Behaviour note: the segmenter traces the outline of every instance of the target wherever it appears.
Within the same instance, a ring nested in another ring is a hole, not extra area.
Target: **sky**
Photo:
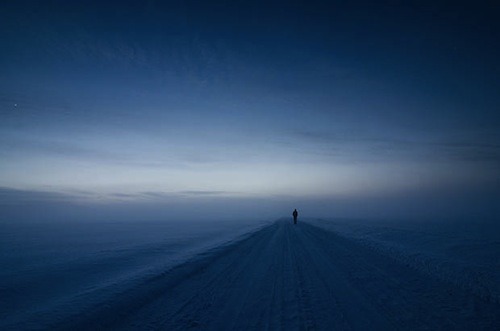
[[[271,217],[287,215],[296,207],[302,215],[341,217],[381,217],[498,216],[500,196],[500,44],[499,7],[490,2],[460,3],[435,1],[285,1],[2,1],[0,8],[0,211],[1,219],[73,217],[159,219],[171,217]]]

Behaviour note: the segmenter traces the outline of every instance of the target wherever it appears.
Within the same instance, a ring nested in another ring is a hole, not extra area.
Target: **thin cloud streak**
[[[320,155],[339,157],[348,159],[367,158],[372,160],[397,159],[406,157],[410,159],[425,160],[424,156],[432,157],[438,160],[446,161],[491,162],[500,163],[500,145],[495,143],[468,141],[460,139],[446,141],[442,140],[428,141],[407,140],[399,138],[394,139],[371,136],[357,137],[336,135],[324,132],[305,131],[289,132],[289,141],[288,146]]]

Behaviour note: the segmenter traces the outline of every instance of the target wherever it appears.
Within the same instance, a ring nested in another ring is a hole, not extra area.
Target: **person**
[[[297,224],[297,220],[298,214],[297,209],[294,209],[293,214],[294,224]]]

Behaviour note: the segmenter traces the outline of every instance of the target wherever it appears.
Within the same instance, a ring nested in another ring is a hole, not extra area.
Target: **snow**
[[[112,298],[117,293],[188,260],[198,254],[206,252],[215,247],[221,247],[249,235],[269,222],[192,221],[144,222],[69,222],[4,222],[0,224],[0,299],[0,329],[22,329],[43,328],[60,319],[86,311],[89,307],[100,304],[105,298]]]
[[[473,227],[461,224],[429,223],[374,222],[343,220],[301,220],[294,226],[290,218],[273,222],[209,222],[121,223],[72,225],[2,226],[1,238],[0,305],[0,330],[48,329],[153,329],[176,330],[194,329],[207,330],[389,330],[394,329],[427,330],[431,329],[476,330],[500,329],[500,304],[497,297],[499,262],[498,233],[484,225]]]
[[[411,266],[420,271],[462,287],[481,296],[485,299],[500,302],[500,224],[495,220],[478,220],[449,220],[401,221],[373,220],[369,222],[362,220],[311,220],[312,224],[337,233],[371,249]]]

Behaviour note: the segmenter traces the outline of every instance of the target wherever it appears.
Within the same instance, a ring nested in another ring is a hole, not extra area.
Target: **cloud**
[[[14,148],[25,149],[29,151],[36,151],[43,154],[56,155],[62,155],[72,157],[92,158],[105,159],[109,158],[113,155],[110,153],[84,147],[69,143],[56,141],[38,140],[13,140],[10,145]]]
[[[136,198],[137,196],[137,194],[120,193],[112,193],[107,196],[119,198]]]
[[[431,158],[441,160],[456,161],[479,162],[491,162],[500,163],[500,144],[481,141],[452,140],[409,140],[398,138],[385,138],[366,135],[354,136],[340,135],[327,132],[317,131],[295,131],[288,134],[292,142],[288,146],[298,146],[302,149],[306,146],[305,150],[315,154],[327,155],[350,159],[364,158],[367,157],[371,159],[402,158]]]
[[[152,191],[136,192],[116,192],[100,193],[83,190],[61,190],[57,191],[20,189],[7,187],[0,187],[0,205],[42,204],[66,203],[89,202],[118,202],[123,200],[141,202],[150,200],[153,201],[163,200],[178,201],[179,199],[193,197],[218,196],[233,194],[236,192],[227,191],[190,190],[174,192]]]
[[[429,143],[429,146],[434,147],[443,153],[446,158],[467,161],[479,161],[500,163],[500,145],[484,143],[458,142],[443,142]]]
[[[225,195],[234,194],[238,192],[229,191],[209,190],[187,190],[185,191],[179,191],[178,193],[182,195],[189,196],[208,196]]]
[[[205,164],[211,162],[217,162],[216,158],[212,156],[193,158],[190,154],[180,153],[165,155],[152,152],[148,154],[144,154],[140,151],[120,148],[112,150],[109,144],[104,143],[99,146],[90,146],[84,141],[80,142],[76,141],[63,141],[61,139],[50,139],[26,135],[25,136],[4,132],[0,134],[0,153],[6,161],[11,155],[19,155],[28,156],[30,159],[34,157],[56,158],[76,160],[101,164],[105,164],[142,167],[149,168],[183,168],[189,165],[196,164]]]
[[[146,192],[142,192],[138,193],[140,194],[147,197],[158,198],[162,198],[171,196],[171,193],[160,192],[148,191]]]
[[[78,194],[67,194],[58,192],[18,189],[6,187],[0,187],[0,205],[26,204],[33,203],[37,204],[42,203],[47,203],[62,202],[66,203],[70,202],[74,202],[78,199]]]

